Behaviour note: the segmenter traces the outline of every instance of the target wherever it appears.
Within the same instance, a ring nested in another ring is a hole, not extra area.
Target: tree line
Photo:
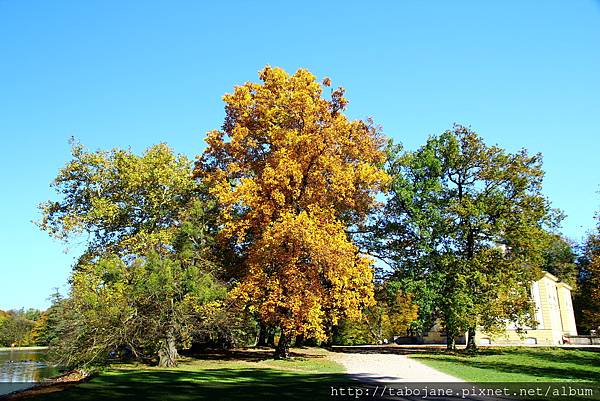
[[[27,310],[23,309],[4,311],[0,309],[0,347],[2,347],[46,345],[41,330],[44,317],[43,312],[32,308]]]
[[[259,73],[260,83],[244,83],[223,97],[226,115],[222,128],[207,133],[207,148],[194,162],[163,144],[153,145],[139,156],[127,149],[90,151],[73,140],[71,160],[61,169],[52,184],[59,198],[42,204],[39,228],[64,241],[85,241],[86,250],[73,267],[68,296],[55,300],[47,313],[52,333],[50,345],[58,362],[69,367],[104,363],[116,357],[134,358],[164,366],[176,365],[179,350],[209,346],[226,347],[251,343],[274,346],[277,358],[287,358],[290,344],[379,342],[397,335],[424,333],[437,320],[444,326],[451,350],[457,337],[468,331],[468,348],[475,348],[474,329],[499,330],[510,320],[523,327],[536,325],[529,285],[546,270],[577,287],[578,324],[588,330],[599,325],[598,235],[593,233],[581,253],[557,232],[562,215],[542,193],[542,156],[523,149],[513,153],[487,143],[471,128],[458,125],[429,139],[415,152],[393,143],[372,120],[351,120],[344,114],[348,101],[343,88],[332,88],[328,77],[320,83],[304,68],[292,74],[267,66]]]

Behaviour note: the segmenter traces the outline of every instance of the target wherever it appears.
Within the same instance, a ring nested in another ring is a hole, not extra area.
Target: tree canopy
[[[393,178],[390,195],[382,221],[373,237],[375,250],[390,260],[398,275],[408,280],[413,291],[419,293],[420,309],[425,325],[431,324],[431,318],[441,317],[446,328],[451,348],[454,337],[468,329],[472,340],[476,326],[490,330],[504,325],[507,320],[524,322],[531,313],[532,306],[527,283],[531,282],[539,271],[540,259],[540,237],[543,227],[554,224],[553,215],[546,198],[541,193],[543,174],[540,155],[530,155],[524,150],[511,154],[496,146],[487,146],[479,135],[464,126],[455,126],[453,130],[429,138],[426,144],[415,152],[402,152],[398,147],[390,149],[391,159],[388,172]]]
[[[350,121],[343,113],[347,102],[342,88],[332,90],[330,100],[322,97],[323,88],[309,72],[301,69],[291,76],[281,69],[267,67],[258,74],[262,83],[246,83],[225,96],[226,114],[223,130],[208,132],[208,147],[196,165],[196,175],[206,182],[220,206],[221,238],[234,239],[244,257],[245,272],[233,294],[264,320],[281,328],[280,349],[285,353],[286,340],[297,333],[323,340],[327,335],[327,326],[337,323],[340,316],[359,312],[361,306],[372,302],[371,261],[360,254],[344,230],[349,226],[361,222],[375,204],[375,196],[389,179],[381,167],[385,159],[383,149],[384,139],[370,121]]]
[[[578,282],[578,289],[574,301],[575,310],[578,328],[583,332],[588,333],[593,330],[600,334],[600,215],[597,215],[598,225],[596,231],[588,235],[588,237],[583,247],[583,251],[578,263],[579,267]]]
[[[140,157],[129,150],[115,149],[108,151],[100,150],[93,152],[88,151],[79,143],[73,141],[72,160],[60,170],[52,185],[61,198],[57,201],[48,201],[40,206],[43,214],[39,226],[57,239],[67,240],[83,233],[89,241],[85,256],[91,257],[108,253],[116,253],[122,255],[144,253],[150,249],[160,253],[167,252],[181,218],[180,213],[198,191],[198,184],[191,176],[192,162],[183,155],[176,155],[165,143],[150,147]]]
[[[574,242],[556,233],[544,232],[540,236],[541,242],[542,262],[541,269],[554,275],[562,281],[570,285],[576,290],[578,277],[577,255]]]
[[[469,348],[473,348],[476,327],[491,332],[505,328],[508,320],[520,327],[536,326],[529,286],[545,269],[577,288],[577,319],[588,330],[599,325],[598,274],[598,233],[591,234],[583,256],[577,260],[574,244],[555,231],[561,217],[542,193],[542,156],[523,149],[513,152],[488,144],[472,129],[460,125],[430,138],[416,151],[406,151],[386,138],[371,119],[353,120],[346,115],[347,100],[343,87],[332,88],[329,77],[320,82],[304,68],[292,74],[268,66],[259,72],[259,82],[240,85],[224,96],[225,119],[221,129],[207,132],[207,147],[194,164],[186,156],[177,154],[164,143],[152,146],[138,156],[128,149],[90,151],[73,140],[71,160],[61,169],[52,184],[59,198],[42,204],[38,226],[52,236],[68,242],[84,240],[86,248],[73,269],[67,298],[55,294],[51,308],[33,318],[18,312],[0,313],[0,342],[8,343],[7,333],[21,341],[49,344],[60,363],[71,366],[105,363],[115,356],[129,356],[167,366],[175,365],[179,349],[191,347],[192,342],[215,338],[232,345],[235,332],[245,339],[258,328],[257,342],[273,344],[276,332],[279,336],[276,357],[286,357],[291,339],[327,341],[334,337],[343,343],[382,342],[397,335],[423,333],[439,320],[448,337],[448,348],[455,348],[455,338],[468,330]],[[392,269],[375,268],[373,256],[386,262]]]
[[[81,144],[74,143],[72,149],[73,158],[59,173],[53,184],[61,200],[47,202],[41,206],[43,216],[38,225],[51,235],[67,241],[86,235],[87,247],[73,272],[69,297],[57,303],[48,318],[59,316],[62,321],[53,327],[55,341],[50,341],[60,362],[69,366],[103,362],[113,353],[125,347],[137,357],[148,360],[157,355],[161,365],[172,366],[176,364],[178,346],[190,347],[192,336],[206,326],[207,316],[222,313],[220,301],[224,299],[227,289],[219,280],[222,273],[221,260],[215,247],[216,222],[214,210],[215,204],[202,189],[201,183],[192,177],[192,163],[185,156],[177,155],[164,144],[151,146],[140,157],[128,150],[86,151]],[[213,310],[209,314],[205,307],[208,303]]]
[[[158,355],[160,366],[173,366],[176,362],[178,345],[191,345],[192,337],[203,317],[225,297],[226,291],[213,277],[194,266],[187,266],[168,258],[162,258],[157,254],[151,254],[148,258],[138,259],[128,265],[119,258],[114,256],[80,266],[73,274],[71,290],[68,299],[61,304],[63,319],[55,344],[57,361],[64,366],[82,366],[101,363],[120,352],[125,352],[137,358],[149,361]]]
[[[4,311],[0,310],[0,347],[9,346],[26,346],[39,344],[34,331],[35,326],[41,321],[43,316],[42,312],[36,309],[31,308],[26,310],[25,309]]]

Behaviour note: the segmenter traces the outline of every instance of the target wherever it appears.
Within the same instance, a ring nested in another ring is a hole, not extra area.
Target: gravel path
[[[344,366],[347,372],[351,377],[362,380],[378,382],[462,382],[462,380],[440,372],[404,355],[393,354],[355,353],[332,353],[332,359]]]
[[[330,352],[330,358],[344,366],[348,375],[362,383],[372,382],[371,393],[361,393],[371,398],[376,397],[382,400],[407,401],[422,401],[427,392],[435,389],[435,391],[452,389],[452,393],[448,394],[431,396],[431,400],[442,401],[455,401],[459,399],[463,401],[511,401],[515,398],[494,394],[483,396],[479,395],[479,387],[447,374],[438,371],[404,355],[393,353],[379,353],[374,349],[367,352]],[[410,395],[396,393],[403,388],[401,383],[423,383],[423,387],[411,385],[413,389],[421,389],[422,393]],[[363,391],[367,391],[366,386]]]

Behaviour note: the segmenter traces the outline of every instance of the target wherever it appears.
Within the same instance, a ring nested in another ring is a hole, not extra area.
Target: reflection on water
[[[25,383],[33,383],[42,381],[44,379],[58,374],[60,370],[47,364],[46,359],[46,355],[47,351],[43,349],[25,350],[14,350],[0,350],[0,394],[6,393],[9,388],[23,387]],[[7,383],[14,383],[10,387]]]

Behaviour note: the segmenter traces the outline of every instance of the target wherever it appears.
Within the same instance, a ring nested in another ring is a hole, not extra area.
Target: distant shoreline
[[[45,350],[49,348],[48,346],[27,346],[23,347],[0,347],[0,351],[17,351],[36,350]]]

